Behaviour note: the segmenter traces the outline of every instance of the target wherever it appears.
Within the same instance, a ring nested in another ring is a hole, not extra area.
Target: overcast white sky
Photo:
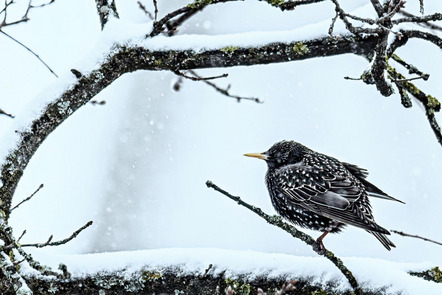
[[[44,182],[45,188],[29,202],[13,213],[11,221],[17,234],[27,228],[23,242],[43,242],[53,233],[55,239],[64,238],[89,220],[94,220],[94,225],[70,244],[37,252],[78,253],[172,247],[209,247],[284,253],[303,256],[315,255],[308,246],[273,227],[221,195],[204,187],[208,179],[234,194],[270,213],[274,213],[264,183],[266,166],[263,162],[243,157],[242,153],[266,151],[274,142],[284,139],[296,140],[315,150],[369,169],[369,180],[391,195],[404,201],[406,205],[380,200],[371,201],[376,221],[384,227],[442,240],[440,224],[442,201],[440,194],[442,175],[442,147],[437,143],[422,110],[415,101],[413,109],[403,109],[398,95],[384,98],[372,87],[359,82],[343,80],[344,76],[358,77],[368,64],[360,57],[348,55],[282,64],[199,71],[205,75],[228,73],[230,77],[217,83],[224,86],[232,84],[231,93],[258,97],[266,103],[235,102],[201,83],[185,81],[181,91],[173,92],[170,86],[177,77],[167,72],[138,72],[122,77],[98,95],[97,100],[106,100],[106,106],[86,105],[70,118],[45,141],[27,168],[13,200],[18,203]],[[60,75],[70,75],[69,70],[83,64],[81,60],[94,49],[101,32],[93,1],[64,0],[31,12],[29,23],[4,29],[34,50]],[[219,34],[253,31],[291,30],[329,19],[335,14],[332,4],[324,3],[283,13],[262,2],[247,1],[211,7],[190,21],[180,33]],[[28,52],[0,34],[0,108],[19,116],[33,99],[57,79]],[[341,235],[328,235],[324,244],[339,256],[373,257],[403,262],[430,262],[441,266],[442,258],[440,246],[392,235],[397,248],[388,253],[374,237],[361,230],[349,227]],[[442,96],[440,50],[421,41],[411,41],[407,47],[399,51],[400,56],[431,75],[429,82],[415,82],[428,92],[438,97]],[[116,1],[124,22],[147,23],[147,19],[138,8],[136,1]],[[361,13],[370,13],[369,9],[362,7],[366,1],[343,1],[347,9],[357,9]],[[0,115],[0,136],[11,132],[12,119]],[[160,6],[160,14],[164,14],[180,1],[167,1],[169,6]],[[418,11],[418,1],[409,1],[406,9]],[[440,4],[426,3],[426,11],[431,14]]]

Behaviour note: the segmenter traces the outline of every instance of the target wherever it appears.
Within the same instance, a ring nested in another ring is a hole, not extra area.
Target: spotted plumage
[[[334,158],[316,152],[294,141],[281,141],[272,146],[267,152],[256,154],[245,154],[249,156],[264,159],[268,165],[268,170],[266,176],[266,182],[273,206],[280,215],[295,224],[307,228],[325,232],[317,241],[323,246],[322,239],[328,233],[338,232],[346,225],[352,225],[364,229],[375,236],[388,250],[396,246],[385,236],[390,234],[388,230],[378,225],[374,220],[368,196],[400,201],[388,195],[366,180],[368,171],[352,164],[341,162]]]

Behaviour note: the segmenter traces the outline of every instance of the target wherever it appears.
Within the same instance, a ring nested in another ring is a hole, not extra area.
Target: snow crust
[[[287,280],[298,277],[314,277],[314,284],[325,284],[330,281],[338,282],[338,291],[343,291],[351,288],[347,280],[329,260],[319,256],[310,257],[252,251],[243,251],[209,248],[169,248],[162,249],[131,251],[92,254],[51,256],[44,257],[43,261],[55,269],[60,262],[64,263],[73,277],[82,277],[102,271],[110,272],[123,270],[129,274],[141,269],[162,269],[177,267],[186,274],[203,274],[210,264],[214,265],[208,274],[219,274],[226,271],[225,276],[233,278],[246,276],[251,279],[262,276],[273,278],[285,277]],[[411,276],[406,272],[427,270],[435,266],[429,262],[419,263],[408,263],[394,262],[378,259],[359,257],[347,257],[342,259],[346,265],[353,273],[358,281],[364,288],[377,289],[387,286],[386,293],[419,294],[423,291],[427,294],[442,294],[442,285]]]

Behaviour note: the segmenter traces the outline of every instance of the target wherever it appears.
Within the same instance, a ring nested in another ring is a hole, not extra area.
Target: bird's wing
[[[352,164],[343,162],[344,167],[351,173],[364,185],[369,196],[389,200],[396,201],[405,204],[404,202],[400,200],[390,196],[374,185],[366,180],[367,175],[368,177],[368,172],[366,169],[358,167],[357,165]]]
[[[369,203],[355,202],[365,194],[363,189],[356,179],[344,176],[336,175],[315,169],[314,167],[295,164],[286,166],[276,170],[274,175],[276,184],[283,193],[288,197],[288,201],[293,203],[317,214],[344,223],[352,225],[368,230],[385,233],[389,233],[375,223],[372,216]]]

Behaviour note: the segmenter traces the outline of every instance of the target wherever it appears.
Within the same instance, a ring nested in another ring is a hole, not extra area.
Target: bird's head
[[[245,156],[252,157],[265,160],[270,168],[277,168],[285,165],[294,164],[300,162],[305,154],[311,151],[306,147],[294,141],[281,141],[274,144],[268,151],[261,153],[250,153],[244,154]]]

